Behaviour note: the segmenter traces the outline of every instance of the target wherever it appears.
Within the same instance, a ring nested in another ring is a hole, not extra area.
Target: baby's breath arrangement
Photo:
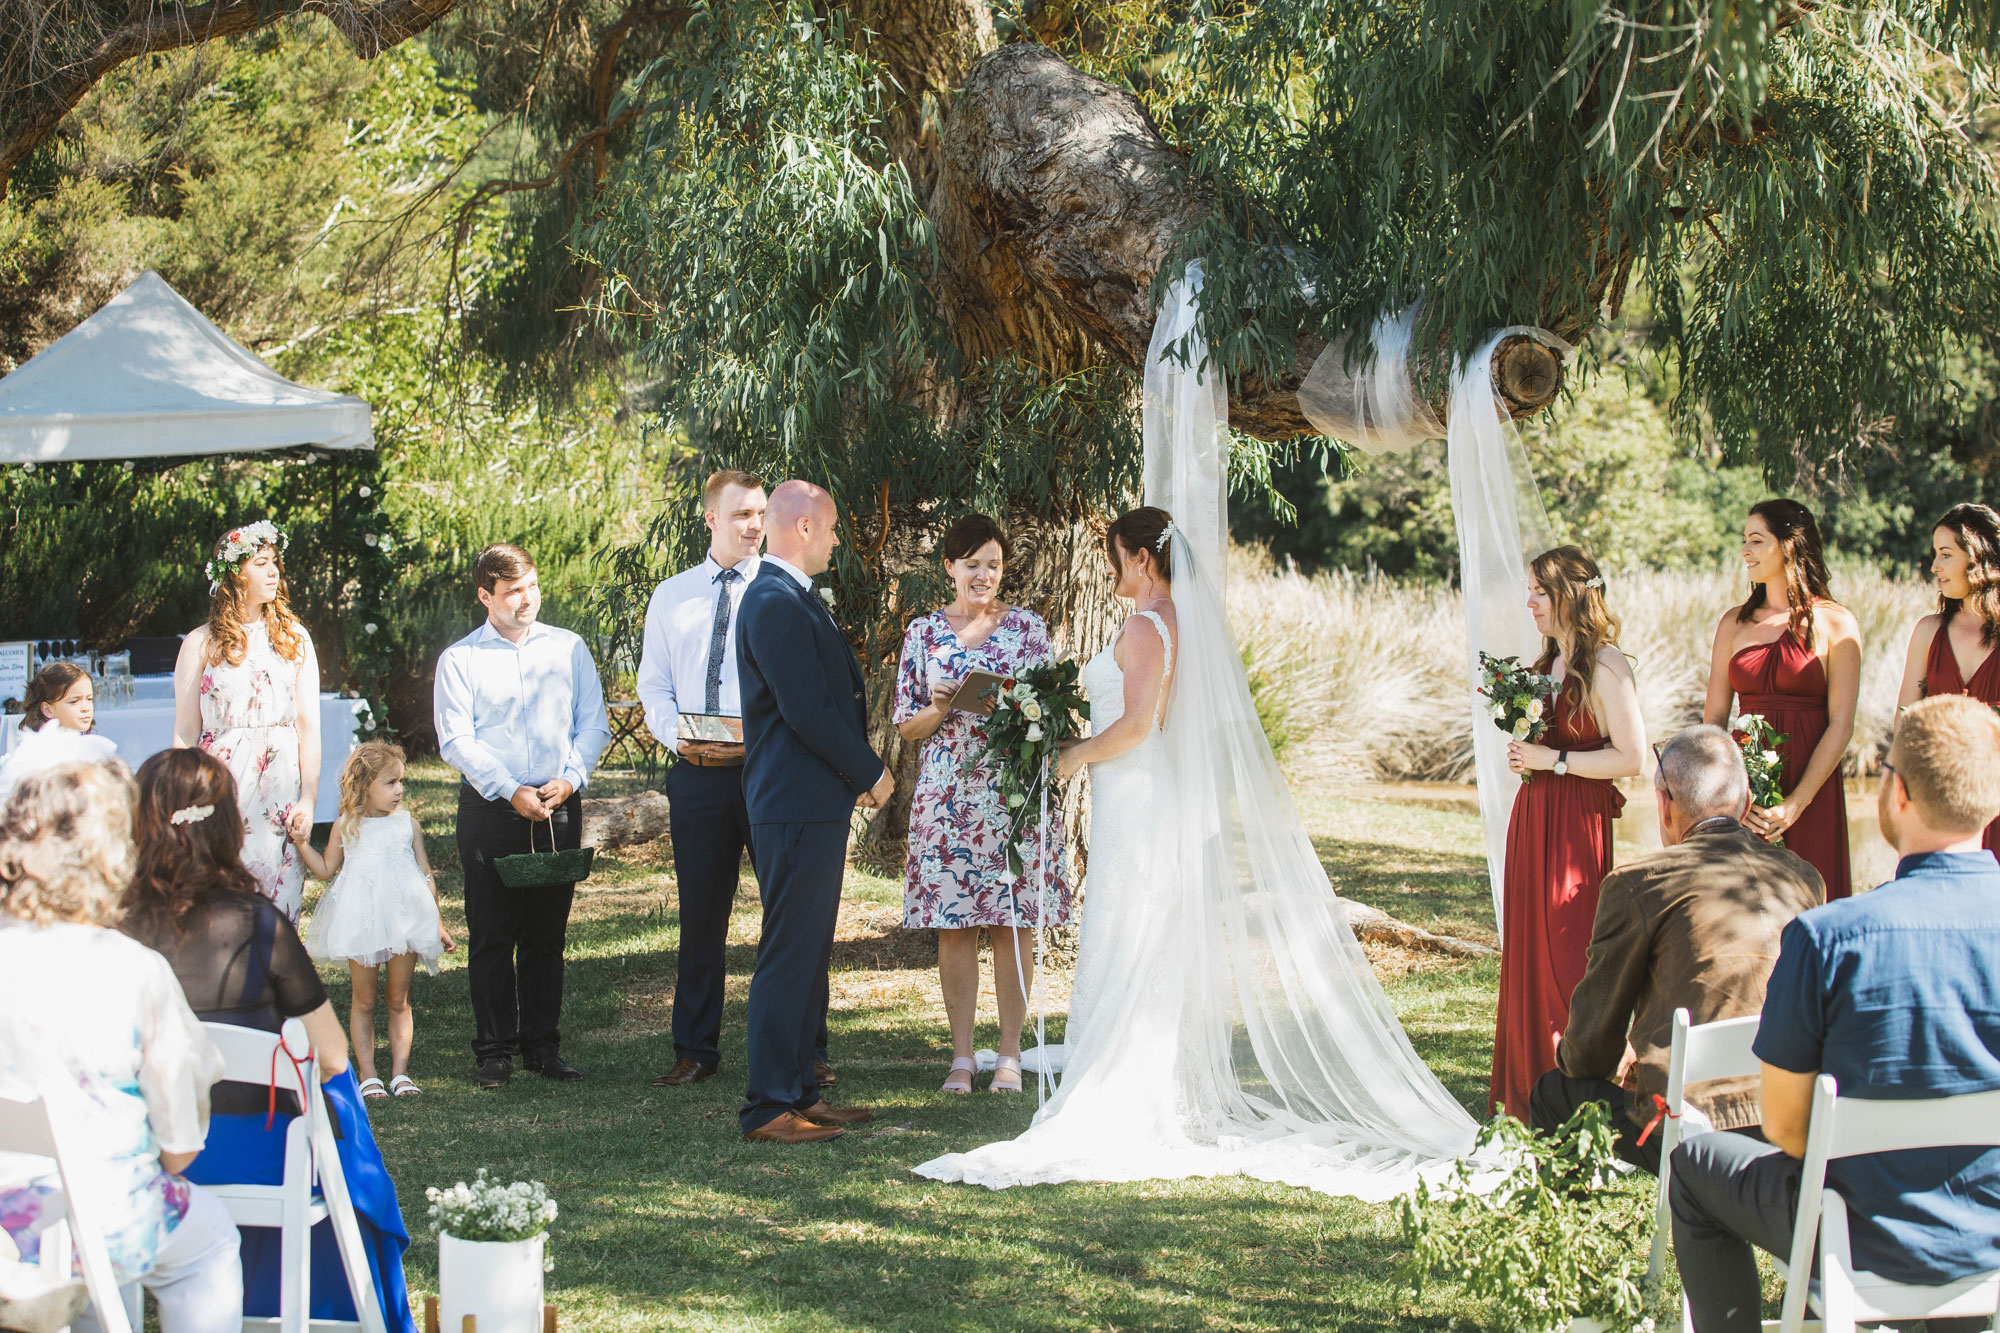
[[[444,1190],[434,1186],[426,1189],[429,1217],[438,1231],[461,1240],[507,1242],[526,1240],[543,1233],[557,1217],[557,1207],[541,1181],[522,1181],[503,1186],[488,1180],[487,1170],[481,1167],[473,1183],[459,1182]]]

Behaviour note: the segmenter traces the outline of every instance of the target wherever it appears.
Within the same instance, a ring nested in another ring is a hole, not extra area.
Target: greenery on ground
[[[372,1122],[416,1237],[406,1264],[416,1293],[436,1291],[436,1242],[424,1227],[424,1189],[491,1168],[497,1178],[545,1180],[562,1212],[551,1234],[551,1293],[567,1330],[1157,1330],[1438,1329],[1482,1316],[1449,1281],[1416,1298],[1396,1278],[1406,1256],[1395,1209],[1244,1180],[1067,1186],[996,1192],[927,1182],[908,1173],[914,1163],[1025,1129],[1035,1098],[939,1094],[948,1052],[928,933],[900,931],[901,879],[850,871],[832,983],[836,1101],[873,1107],[877,1118],[834,1144],[792,1150],[744,1143],[737,1132],[745,996],[757,933],[754,883],[746,874],[731,932],[721,1077],[686,1089],[651,1088],[647,1080],[673,1061],[667,1025],[678,931],[665,844],[606,853],[578,897],[570,937],[563,1050],[589,1077],[569,1086],[522,1074],[496,1093],[473,1088],[463,948],[439,978],[418,978],[414,1075],[426,1090],[420,1097],[371,1103]],[[1323,857],[1353,896],[1432,925],[1491,919],[1474,817],[1344,799],[1307,811]],[[1483,1115],[1497,971],[1493,963],[1383,954],[1377,964],[1417,1048],[1468,1110]],[[450,923],[464,940],[448,770],[426,763],[412,769],[411,801],[426,827]],[[1614,1188],[1616,1207],[1637,1213],[1651,1197],[1646,1182],[1628,1178]],[[325,970],[337,1008],[346,1004],[345,968]],[[995,1041],[989,992],[979,1042]]]

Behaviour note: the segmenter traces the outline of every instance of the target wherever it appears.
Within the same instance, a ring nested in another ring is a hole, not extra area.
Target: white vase
[[[475,1316],[478,1333],[541,1333],[542,1325],[545,1233],[520,1241],[497,1242],[464,1240],[448,1234],[439,1234],[439,1275],[441,1328],[458,1333],[467,1314]]]

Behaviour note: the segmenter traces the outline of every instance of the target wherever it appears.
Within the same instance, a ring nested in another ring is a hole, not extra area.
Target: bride
[[[1193,321],[1186,293],[1161,312],[1146,381],[1147,498],[1164,503],[1126,513],[1112,525],[1106,543],[1115,591],[1137,610],[1083,671],[1096,733],[1063,755],[1065,774],[1087,764],[1092,785],[1088,891],[1060,1086],[1021,1137],[923,1163],[918,1175],[1002,1187],[1039,1183],[1242,1175],[1372,1200],[1391,1198],[1472,1151],[1477,1126],[1419,1059],[1394,1016],[1315,854],[1259,723],[1221,602],[1226,402],[1198,373],[1157,354],[1163,338],[1184,337]]]

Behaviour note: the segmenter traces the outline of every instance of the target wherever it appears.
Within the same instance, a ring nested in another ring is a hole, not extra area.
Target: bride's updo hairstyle
[[[212,595],[208,624],[210,634],[208,650],[210,664],[241,665],[248,652],[243,584],[249,557],[233,564],[218,580]],[[275,598],[261,609],[272,648],[285,660],[298,662],[302,651],[302,625],[289,605],[287,582],[284,577],[282,553],[274,546],[265,546],[278,561],[280,574]],[[228,534],[216,542],[215,555],[220,559],[228,542]]]
[[[1577,679],[1584,704],[1596,716],[1600,707],[1594,679],[1599,651],[1608,645],[1615,648],[1621,627],[1618,618],[1610,612],[1604,594],[1604,579],[1595,560],[1575,544],[1553,548],[1535,557],[1530,566],[1532,579],[1550,596],[1555,623],[1564,640],[1546,637],[1535,670],[1546,674],[1559,654],[1564,657],[1569,675]]]
[[[1156,574],[1163,582],[1172,582],[1170,543],[1162,541],[1172,520],[1168,511],[1152,506],[1141,506],[1120,516],[1109,525],[1106,534],[1106,547],[1114,566],[1123,572],[1127,554],[1147,553],[1151,557]]]

